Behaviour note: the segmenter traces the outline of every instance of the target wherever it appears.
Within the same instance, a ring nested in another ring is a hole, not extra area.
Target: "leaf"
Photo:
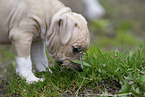
[[[139,88],[134,89],[136,88],[134,87],[133,86],[131,90],[134,95],[141,97],[142,95],[142,93],[141,93]]]
[[[87,63],[83,61],[77,60],[69,60],[72,62],[78,64],[83,64],[81,65],[90,67],[92,66]]]
[[[145,75],[143,75],[139,78],[141,78],[142,82],[145,82]]]
[[[130,91],[130,87],[128,82],[125,82],[120,91],[118,94],[127,93],[131,92]]]

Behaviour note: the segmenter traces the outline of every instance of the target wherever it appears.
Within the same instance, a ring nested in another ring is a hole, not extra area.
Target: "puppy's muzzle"
[[[68,68],[67,69],[71,70],[69,69],[73,69],[79,72],[82,72],[83,71],[83,67],[81,67],[81,65],[75,63],[69,62],[64,62],[64,63],[61,61],[57,61],[57,64],[60,66],[64,65]]]

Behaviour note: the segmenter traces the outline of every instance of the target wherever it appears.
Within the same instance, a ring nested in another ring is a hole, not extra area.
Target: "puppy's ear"
[[[73,30],[69,28],[69,23],[67,19],[65,18],[61,19],[59,19],[57,23],[59,29],[58,33],[59,31],[59,34],[60,40],[62,44],[67,44],[69,41],[71,37],[72,33],[71,30]]]

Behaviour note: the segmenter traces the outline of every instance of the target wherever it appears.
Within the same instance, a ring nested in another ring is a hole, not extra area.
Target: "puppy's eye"
[[[75,55],[79,53],[80,53],[79,49],[72,46],[73,54]]]
[[[79,25],[76,23],[75,26],[76,27]]]

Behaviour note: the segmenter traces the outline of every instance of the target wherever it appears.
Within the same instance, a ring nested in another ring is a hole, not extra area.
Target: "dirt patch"
[[[107,82],[104,80],[101,81],[101,82],[96,85],[92,87],[92,84],[94,83],[89,83],[86,85],[82,87],[81,88],[78,92],[79,93],[77,93],[79,97],[88,97],[89,96],[90,97],[95,96],[96,97],[100,97],[103,93],[107,92],[112,95],[117,93],[121,89],[121,85],[119,84],[120,83],[114,80],[111,80]],[[64,97],[63,96],[69,97],[70,96],[74,96],[74,95],[76,92],[78,88],[78,86],[77,88],[74,84],[73,87],[73,88],[66,93],[60,96]]]
[[[5,65],[3,64],[1,65],[0,66],[0,72],[1,70],[0,75],[0,97],[2,97],[7,94],[8,90],[8,86],[9,84],[7,83],[11,81],[11,79],[15,73],[15,71],[13,70],[15,70],[13,66],[11,65],[13,64],[8,64],[10,65],[6,64]]]
[[[84,87],[84,92],[85,94],[90,92],[92,95],[96,95],[104,93],[106,91],[111,94],[117,94],[115,93],[119,92],[120,88],[121,90],[121,85],[119,84],[120,83],[114,80],[109,80],[107,81],[103,80],[97,85],[96,86],[96,87],[91,88],[93,87],[89,87],[89,83],[87,87]]]
[[[0,97],[3,97],[6,93],[7,91],[8,81],[10,81],[11,77],[14,73],[15,72],[13,67],[12,64],[13,60],[14,61],[13,57],[14,59],[12,51],[10,46],[8,45],[4,46],[6,45],[0,45]]]
[[[0,86],[0,97],[2,97],[7,93],[8,89],[7,90],[8,85],[7,81],[3,81],[5,80],[1,81]]]

